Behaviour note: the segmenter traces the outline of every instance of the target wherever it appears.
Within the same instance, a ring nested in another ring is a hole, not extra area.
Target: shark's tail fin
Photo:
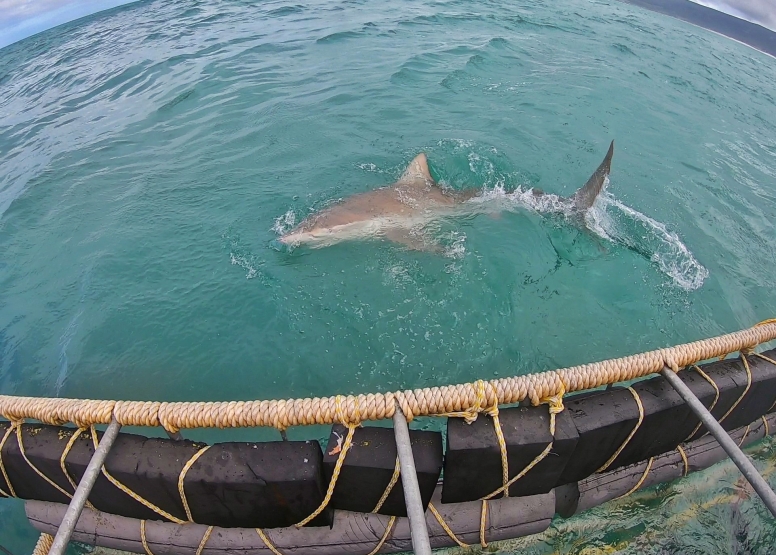
[[[575,193],[571,199],[575,207],[580,210],[586,210],[591,208],[602,189],[610,171],[611,160],[613,155],[614,141],[612,141],[608,151],[603,161],[589,179],[586,184]]]

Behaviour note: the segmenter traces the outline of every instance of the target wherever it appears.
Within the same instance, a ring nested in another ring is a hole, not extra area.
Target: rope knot
[[[468,425],[476,421],[480,413],[484,413],[493,417],[497,417],[499,413],[498,404],[498,395],[494,386],[483,380],[478,380],[473,384],[476,391],[474,404],[466,410],[459,413],[449,413],[449,415],[458,416],[462,417]],[[492,406],[487,406],[487,397],[486,388],[489,384],[493,392],[494,400]]]
[[[346,415],[342,405],[346,397],[338,394],[335,398],[335,409],[337,420],[348,428],[354,428],[360,426],[362,421],[360,411],[357,400],[354,403],[355,420],[350,420]]]
[[[559,391],[554,395],[542,398],[541,401],[543,403],[545,402],[549,404],[549,410],[550,414],[558,414],[562,412],[565,408],[563,402],[563,397],[566,391],[565,383],[561,380],[561,385]]]
[[[561,385],[560,391],[551,397],[545,397],[542,401],[550,405],[550,414],[560,414],[566,407],[563,406],[563,397],[566,393],[566,388]]]

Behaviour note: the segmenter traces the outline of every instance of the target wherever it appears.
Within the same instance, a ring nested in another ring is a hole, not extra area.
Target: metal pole
[[[776,517],[776,494],[743,452],[690,389],[670,368],[664,367],[661,373],[691,408],[733,461],[763,501],[774,517]]]
[[[409,522],[414,555],[432,555],[426,521],[421,499],[408,428],[405,416],[397,402],[393,419],[395,436],[400,467],[400,472]]]
[[[121,426],[114,417],[110,423],[91,459],[82,477],[59,527],[48,555],[63,555],[92,488],[99,474],[103,464],[117,436]]]
[[[184,439],[180,431],[174,433],[169,431],[170,430],[165,429],[165,431],[168,437],[173,440],[177,441],[181,441]]]

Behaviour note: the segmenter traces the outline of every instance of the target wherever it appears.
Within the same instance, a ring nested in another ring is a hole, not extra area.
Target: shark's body
[[[343,241],[383,237],[416,249],[433,248],[418,231],[433,221],[467,211],[463,208],[470,206],[472,212],[477,210],[475,204],[466,202],[482,193],[479,189],[455,191],[440,188],[430,174],[425,154],[419,154],[410,164],[398,181],[392,185],[352,196],[337,204],[312,215],[279,239],[282,243],[293,246],[326,247]],[[571,211],[583,214],[592,206],[603,187],[610,170],[613,147],[613,141],[606,157],[584,186],[571,197],[562,199],[562,204]],[[544,192],[533,188],[533,195],[542,196]]]

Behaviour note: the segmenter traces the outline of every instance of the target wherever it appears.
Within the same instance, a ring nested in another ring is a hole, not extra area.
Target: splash
[[[461,260],[465,255],[466,251],[465,242],[467,237],[465,232],[451,231],[449,235],[449,240],[444,249],[444,256],[454,260]]]
[[[677,234],[667,229],[665,225],[621,203],[605,190],[598,198],[592,209],[585,214],[585,222],[589,230],[603,239],[616,244],[621,244],[645,257],[653,263],[678,286],[688,292],[701,287],[709,274],[708,270],[699,262]],[[526,208],[540,213],[560,214],[570,219],[578,217],[570,203],[556,194],[535,195],[531,189],[517,188],[509,192],[504,183],[500,182],[495,187],[487,189],[481,194],[467,202],[479,204],[482,212],[505,210],[512,211]]]
[[[276,218],[273,225],[271,229],[274,232],[279,236],[284,234],[294,227],[296,219],[295,214],[293,210],[288,210],[286,213]]]
[[[677,234],[667,229],[665,225],[621,203],[606,192],[598,200],[594,206],[586,215],[586,221],[591,230],[603,238],[626,246],[645,256],[655,264],[679,286],[686,291],[696,290],[702,286],[709,273],[707,269],[699,263]]]
[[[238,266],[246,270],[246,279],[250,280],[256,277],[258,273],[258,269],[254,266],[254,262],[248,257],[238,254],[231,252],[230,257],[231,264]]]

